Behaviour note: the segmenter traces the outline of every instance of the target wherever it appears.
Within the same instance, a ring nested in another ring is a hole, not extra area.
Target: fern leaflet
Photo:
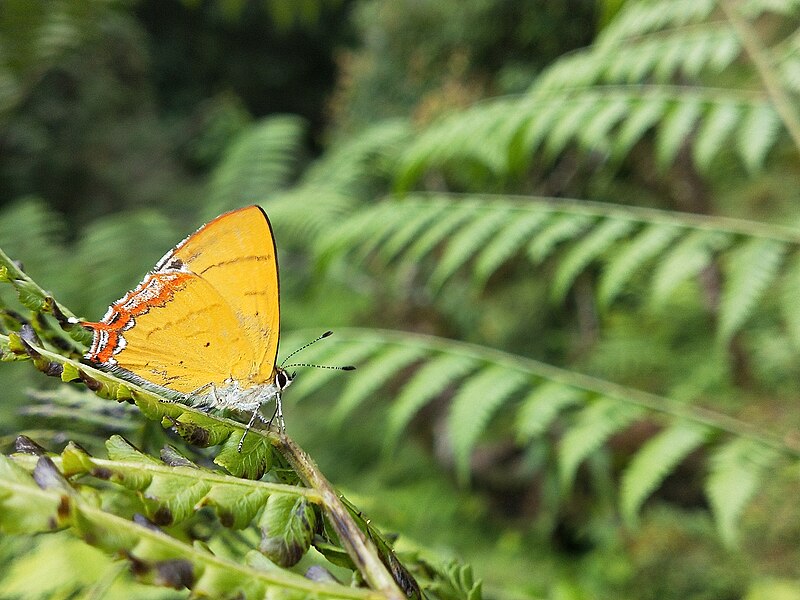
[[[730,258],[729,267],[720,303],[719,320],[719,335],[722,342],[727,342],[750,315],[761,297],[776,277],[787,246],[774,240],[754,238],[737,249]]]
[[[471,452],[479,436],[485,429],[492,416],[510,396],[529,381],[525,374],[496,366],[488,366],[464,382],[453,399],[448,419],[448,430],[453,447],[457,476],[463,484],[469,479]]]
[[[717,450],[711,460],[711,472],[706,481],[706,493],[711,504],[720,534],[724,541],[731,545],[735,544],[738,536],[737,522],[746,505],[758,490],[758,485],[765,472],[778,457],[776,452],[755,441],[744,438],[738,438]]]
[[[555,274],[551,290],[554,301],[560,302],[564,297],[577,276],[583,270],[599,255],[607,250],[615,241],[629,233],[636,224],[633,220],[610,218],[597,225],[594,230],[573,246],[561,261]]]
[[[528,255],[534,263],[541,263],[560,242],[566,241],[576,237],[591,226],[594,221],[592,217],[580,214],[556,214],[533,239],[528,248]]]
[[[657,489],[666,477],[683,459],[707,440],[710,433],[709,429],[695,424],[679,421],[647,441],[635,455],[623,474],[620,489],[620,500],[622,516],[631,527],[636,524],[638,512],[647,497]]]
[[[592,402],[577,415],[574,423],[559,442],[558,453],[559,472],[562,488],[565,492],[570,489],[579,465],[593,452],[599,448],[610,436],[624,428],[641,415],[641,410],[612,398],[601,397]]]
[[[585,402],[587,395],[585,391],[551,381],[546,381],[534,389],[521,403],[516,417],[517,440],[521,443],[526,443],[548,430],[561,412],[572,407]]]

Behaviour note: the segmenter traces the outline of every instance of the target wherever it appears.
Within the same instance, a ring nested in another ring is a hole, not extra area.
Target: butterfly
[[[81,322],[94,335],[85,360],[124,379],[160,393],[171,399],[210,409],[232,409],[253,413],[238,446],[240,451],[246,434],[260,415],[260,407],[274,398],[280,430],[284,430],[281,394],[293,381],[294,375],[276,364],[280,333],[279,279],[274,235],[267,214],[259,206],[251,206],[223,214],[200,228],[165,254],[137,286],[111,305],[100,322]],[[314,341],[331,334],[327,332]],[[347,370],[351,367],[333,367]]]

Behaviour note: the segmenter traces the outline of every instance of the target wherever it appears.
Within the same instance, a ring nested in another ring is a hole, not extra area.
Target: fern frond
[[[389,264],[399,256],[415,239],[419,239],[430,227],[432,223],[442,218],[450,206],[448,202],[439,202],[434,199],[429,205],[422,205],[415,203],[408,207],[415,214],[407,219],[404,224],[393,233],[378,250],[378,255],[384,263]]]
[[[358,377],[348,386],[337,402],[333,410],[332,419],[334,425],[339,425],[365,400],[383,386],[397,373],[416,362],[426,354],[425,349],[412,346],[389,346],[384,348],[378,353],[371,356],[368,364],[358,369]]]
[[[740,121],[741,106],[734,103],[727,103],[721,102],[710,109],[704,118],[693,147],[693,154],[694,160],[700,170],[708,170],[713,160],[719,153],[726,141]]]
[[[762,167],[767,153],[775,142],[781,127],[781,121],[773,108],[765,104],[757,104],[750,107],[740,126],[737,136],[737,150],[745,166],[751,173],[755,173]]]
[[[674,104],[664,117],[660,125],[656,143],[656,156],[658,164],[663,168],[668,167],[674,159],[694,128],[702,113],[702,105],[699,99],[690,99],[686,102]]]
[[[447,237],[450,233],[469,219],[480,216],[482,212],[482,203],[472,200],[464,200],[455,204],[449,213],[441,218],[424,232],[417,240],[412,243],[403,256],[403,261],[411,263],[421,260]]]
[[[577,276],[581,272],[600,255],[605,252],[620,238],[630,233],[636,226],[636,222],[623,219],[608,219],[598,225],[588,234],[571,248],[569,252],[561,259],[553,279],[551,296],[555,302],[561,302]]]
[[[443,255],[429,279],[429,285],[435,290],[439,290],[446,280],[452,275],[476,253],[482,250],[485,241],[497,232],[509,220],[507,213],[490,211],[484,214],[456,232],[448,242]]]
[[[669,473],[688,455],[706,442],[711,432],[708,428],[691,423],[677,422],[647,441],[635,455],[623,473],[620,488],[620,504],[622,516],[630,526],[635,526],[640,508],[647,498],[658,488]]]
[[[429,402],[442,394],[446,388],[456,385],[467,373],[476,369],[479,363],[477,359],[460,355],[450,355],[446,354],[433,357],[414,373],[390,406],[387,421],[387,429],[385,451],[389,452],[395,448],[402,433],[416,413]]]
[[[729,235],[718,231],[711,231],[697,230],[684,237],[659,264],[653,276],[651,296],[651,302],[656,307],[662,306],[677,286],[684,281],[696,275],[709,264],[716,252],[732,241]]]
[[[800,255],[795,254],[789,265],[784,271],[780,293],[780,302],[781,312],[788,331],[789,337],[792,341],[796,350],[800,350],[800,302],[797,301],[800,299]]]
[[[535,388],[527,397],[523,399],[519,407],[516,420],[517,440],[521,443],[526,443],[547,431],[561,412],[585,402],[587,398],[586,392],[557,382],[546,381]]]
[[[577,414],[574,423],[563,436],[558,445],[558,453],[559,475],[562,488],[565,492],[570,489],[579,466],[590,454],[598,449],[609,437],[625,428],[641,415],[640,409],[606,397],[600,397],[592,402]]]
[[[620,247],[616,254],[611,257],[606,264],[599,282],[598,299],[602,306],[609,306],[626,284],[641,267],[668,247],[684,230],[674,225],[656,224],[649,224],[628,243]]]
[[[534,238],[528,248],[528,255],[534,263],[540,263],[545,260],[559,243],[573,239],[591,227],[594,221],[590,216],[579,214],[567,214],[555,214],[550,220]]]
[[[463,484],[469,480],[471,453],[478,438],[485,429],[490,419],[506,400],[527,383],[528,379],[525,374],[497,366],[488,366],[465,381],[453,398],[447,423],[449,437],[452,444],[457,476]]]
[[[518,251],[522,245],[542,227],[551,216],[549,212],[531,212],[519,214],[512,222],[506,224],[482,250],[476,262],[473,272],[476,285],[483,286],[489,278],[501,265]]]
[[[760,298],[772,283],[777,275],[785,253],[787,249],[785,244],[772,240],[754,238],[740,247],[730,256],[729,266],[720,303],[719,320],[719,335],[722,342],[727,342],[751,314]]]
[[[738,537],[737,523],[745,507],[757,492],[760,480],[770,466],[777,460],[778,456],[775,451],[752,440],[740,438],[732,441],[718,449],[712,457],[710,472],[705,487],[717,524],[718,529],[723,540],[730,545],[734,545]]]
[[[209,198],[205,206],[209,217],[217,215],[227,210],[262,201],[271,193],[287,185],[294,170],[301,143],[301,137],[304,125],[300,118],[286,115],[268,118],[246,130],[231,146],[221,164],[216,168],[209,186]]]

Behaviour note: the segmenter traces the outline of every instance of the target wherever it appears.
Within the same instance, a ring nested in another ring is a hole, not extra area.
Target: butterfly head
[[[296,375],[296,372],[289,373],[289,372],[282,368],[277,368],[274,380],[274,383],[277,388],[279,392],[287,388],[293,381]]]

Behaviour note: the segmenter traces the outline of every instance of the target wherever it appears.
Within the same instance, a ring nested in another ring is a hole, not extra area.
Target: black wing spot
[[[209,347],[211,343],[209,342],[211,341],[207,341],[206,343],[205,341],[204,347]]]

